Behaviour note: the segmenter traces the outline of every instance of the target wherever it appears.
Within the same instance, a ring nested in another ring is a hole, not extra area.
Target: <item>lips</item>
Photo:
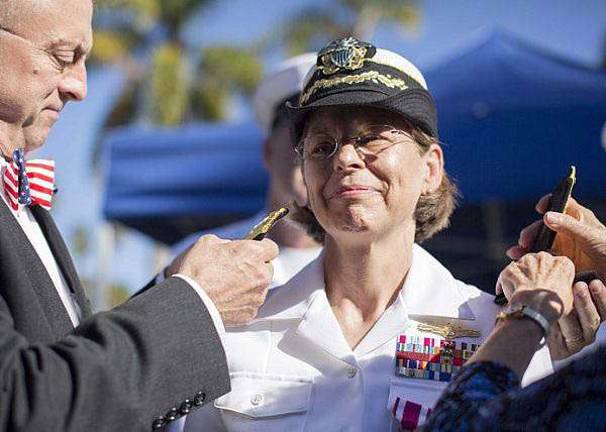
[[[44,108],[43,111],[49,111],[56,112],[58,115],[62,110],[64,106],[62,105],[64,104],[58,104],[56,105],[51,105]]]
[[[58,119],[63,108],[63,106],[61,105],[54,105],[44,108],[42,111],[46,116],[56,120]]]
[[[339,187],[334,193],[330,194],[329,199],[336,198],[352,198],[376,193],[379,191],[372,187],[364,185],[348,185]]]

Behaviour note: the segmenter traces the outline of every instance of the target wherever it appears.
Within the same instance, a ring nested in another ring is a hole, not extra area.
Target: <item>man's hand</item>
[[[498,293],[503,292],[510,301],[515,300],[533,308],[544,316],[552,324],[562,316],[570,313],[573,307],[572,285],[575,271],[574,266],[568,257],[556,257],[542,251],[536,254],[527,254],[518,261],[512,263],[505,268],[499,276],[496,289]]]
[[[563,316],[553,327],[548,340],[551,356],[555,360],[562,360],[578,352],[595,341],[596,334],[606,315],[606,288],[602,282],[596,279],[588,285],[584,282],[578,282],[573,286],[574,300],[574,308],[570,313]]]
[[[565,214],[550,212],[544,214],[548,206],[550,195],[546,195],[537,203],[536,210],[543,215],[543,221],[537,221],[522,230],[517,245],[510,248],[506,254],[515,261],[525,255],[537,236],[541,222],[558,233],[551,251],[557,255],[566,256],[572,260],[577,271],[595,271],[602,280],[606,280],[606,228],[591,211],[571,198],[568,203]],[[601,323],[606,320],[606,288],[601,280],[595,279],[588,284],[580,282],[573,287],[574,295],[574,309],[560,319],[553,329],[548,340],[552,358],[556,360],[567,358],[593,342]]]
[[[512,247],[507,251],[507,255],[513,260],[517,260],[527,252],[538,234],[541,222],[545,223],[547,227],[558,233],[552,249],[553,254],[567,256],[573,261],[577,272],[588,271],[595,271],[599,274],[603,281],[606,280],[606,227],[600,222],[592,211],[582,206],[572,198],[568,201],[565,214],[553,212],[545,213],[549,203],[550,195],[546,195],[539,200],[536,209],[539,214],[544,215],[542,221],[537,221],[528,226],[521,231],[517,245]]]
[[[222,318],[224,325],[242,325],[248,323],[255,317],[267,294],[273,275],[273,268],[270,262],[278,255],[278,246],[268,238],[261,241],[245,240],[228,241],[220,239],[213,235],[207,235],[202,237],[189,249],[176,258],[165,272],[167,277],[177,273],[183,274],[195,280],[211,299],[217,308]]]

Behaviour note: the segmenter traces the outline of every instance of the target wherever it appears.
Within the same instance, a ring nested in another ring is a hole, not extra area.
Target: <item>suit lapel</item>
[[[78,303],[82,311],[82,319],[84,320],[92,314],[90,304],[83,290],[81,283],[68,250],[58,229],[48,211],[37,205],[33,205],[30,209],[38,223],[61,270],[71,292],[75,294]]]
[[[56,337],[60,337],[70,332],[73,328],[71,321],[47,271],[23,230],[11,213],[11,211],[1,199],[0,201],[0,230],[2,234],[2,241],[7,241],[14,249],[22,268],[3,269],[3,271],[14,271],[22,274],[24,282],[28,281],[45,313],[47,321],[52,328]]]

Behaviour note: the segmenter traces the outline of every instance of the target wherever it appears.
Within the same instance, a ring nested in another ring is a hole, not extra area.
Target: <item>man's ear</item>
[[[423,194],[431,193],[438,189],[442,181],[444,174],[444,156],[441,147],[437,144],[432,144],[423,157],[425,162],[426,170],[425,179],[422,191]]]

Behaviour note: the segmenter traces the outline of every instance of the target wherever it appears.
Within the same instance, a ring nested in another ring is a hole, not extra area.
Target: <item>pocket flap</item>
[[[231,375],[231,392],[217,399],[214,404],[215,408],[235,412],[252,418],[279,416],[307,412],[310,400],[313,379],[305,377],[269,375],[265,374],[236,372]]]

